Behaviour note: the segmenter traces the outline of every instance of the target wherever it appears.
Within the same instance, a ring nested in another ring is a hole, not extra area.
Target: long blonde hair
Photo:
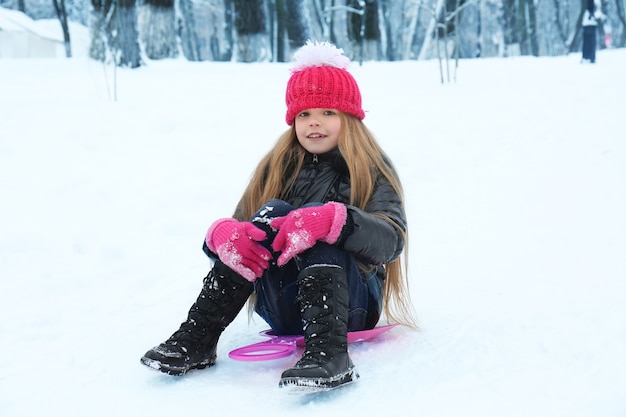
[[[381,175],[386,179],[403,201],[403,190],[399,179],[390,161],[369,130],[361,120],[351,115],[339,112],[341,120],[341,130],[339,134],[338,148],[348,167],[351,189],[350,204],[364,211],[373,193],[377,177]],[[306,152],[296,138],[295,124],[280,136],[274,148],[263,157],[253,174],[234,215],[239,220],[247,220],[257,211],[261,204],[275,198],[283,199],[294,182],[303,164]],[[389,218],[381,214],[373,214],[387,221],[399,230],[404,240],[404,255],[385,265],[386,274],[384,291],[383,310],[389,321],[406,325],[413,328],[418,328],[411,303],[407,270],[408,260],[408,234]]]

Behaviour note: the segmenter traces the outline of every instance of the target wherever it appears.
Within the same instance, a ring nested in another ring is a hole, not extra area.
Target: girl
[[[357,83],[346,69],[350,60],[328,42],[309,42],[294,55],[296,61],[286,91],[286,122],[290,127],[279,139],[274,148],[261,160],[232,217],[215,221],[208,230],[203,250],[215,262],[196,301],[189,310],[187,320],[164,342],[150,350],[141,359],[143,364],[169,374],[181,375],[193,369],[201,369],[215,364],[217,342],[225,327],[232,322],[249,298],[253,309],[267,322],[276,334],[304,334],[306,345],[301,359],[281,376],[279,387],[331,389],[359,378],[347,349],[347,332],[374,328],[383,312],[393,321],[413,325],[406,279],[400,266],[400,257],[408,235],[400,182],[390,162],[362,121],[365,116]]]
[[[583,29],[582,62],[586,62],[595,63],[596,59],[597,33],[598,27],[598,22],[603,16],[600,10],[601,6],[599,0],[587,0],[587,5],[583,15],[582,23]]]

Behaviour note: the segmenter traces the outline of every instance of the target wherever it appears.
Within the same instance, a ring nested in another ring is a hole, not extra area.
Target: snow
[[[0,30],[13,31],[23,31],[30,32],[40,37],[61,43],[63,42],[63,37],[60,24],[57,19],[56,22],[58,29],[56,30],[41,24],[20,11],[8,9],[0,7]]]
[[[137,70],[115,69],[84,58],[49,60],[0,60],[0,262],[2,273],[0,299],[3,369],[0,375],[0,414],[4,417],[37,416],[87,416],[252,415],[275,416],[376,415],[455,416],[615,417],[626,415],[626,186],[626,153],[624,113],[626,50],[599,51],[597,65],[580,64],[580,54],[562,57],[471,60],[460,62],[456,83],[440,84],[437,61],[352,64],[351,69],[362,88],[367,123],[397,166],[404,183],[411,237],[410,267],[412,295],[421,326],[419,333],[398,327],[372,341],[351,345],[351,353],[362,378],[355,384],[333,392],[309,396],[287,395],[277,388],[279,375],[298,358],[252,363],[229,360],[228,351],[263,339],[257,333],[268,327],[257,317],[250,322],[243,311],[221,338],[216,367],[178,378],[162,375],[139,364],[140,355],[173,333],[194,301],[210,263],[200,248],[210,222],[230,215],[256,163],[284,130],[284,90],[289,73],[287,64],[190,63],[181,59],[150,63]]]
[[[59,19],[42,19],[34,20],[22,12],[0,7],[0,58],[24,58],[28,57],[43,58],[65,57],[66,53],[64,45],[64,34]],[[72,50],[72,57],[86,57],[89,49],[89,28],[76,22],[68,21]]]

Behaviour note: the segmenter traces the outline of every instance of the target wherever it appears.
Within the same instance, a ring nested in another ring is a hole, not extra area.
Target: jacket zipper
[[[319,162],[318,160],[318,156],[319,155],[315,154],[313,156],[313,163],[317,164]]]

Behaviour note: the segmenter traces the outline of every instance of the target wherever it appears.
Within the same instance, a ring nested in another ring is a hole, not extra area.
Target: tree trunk
[[[582,23],[584,12],[587,6],[587,0],[581,0],[580,5],[581,5],[580,10],[578,16],[576,26],[575,24],[576,29],[568,45],[568,49],[570,53],[580,49],[582,44]]]
[[[180,0],[178,4],[182,19],[180,31],[181,43],[182,52],[186,59],[193,62],[200,61],[202,53],[201,51],[197,33],[193,9],[193,5],[191,0]]]
[[[107,23],[113,13],[113,0],[91,0],[92,8],[90,22],[91,41],[89,51],[89,56],[93,59],[104,62],[107,60],[107,47],[109,36],[108,23]]]
[[[530,48],[530,53],[534,56],[539,56],[539,50],[537,28],[537,21],[535,1],[533,0],[526,0],[527,21],[526,25]]]
[[[399,58],[403,60],[410,59],[413,45],[413,39],[415,38],[415,34],[417,30],[417,27],[420,16],[421,6],[421,1],[415,3],[411,3],[407,5],[408,11],[407,13],[409,18],[408,21],[409,21],[407,29],[400,32],[401,36],[402,53],[401,53]]]
[[[434,10],[430,10],[431,14],[430,22],[425,35],[424,41],[421,47],[419,55],[418,60],[426,59],[429,55],[433,40],[438,32],[438,27],[437,27],[439,18],[444,8],[445,4],[445,0],[437,0],[437,2]]]
[[[280,62],[285,62],[286,51],[287,47],[286,45],[285,12],[284,0],[271,0],[268,2],[269,10],[269,31],[270,43],[272,50],[273,61]]]
[[[144,4],[140,9],[140,20],[139,18],[141,38],[147,58],[156,59],[173,58],[178,56],[178,49],[175,25],[174,0],[144,0]]]
[[[63,34],[64,38],[64,44],[67,58],[70,58],[72,55],[69,28],[67,20],[67,14],[64,0],[53,0],[53,4],[58,18],[61,24]]]
[[[310,37],[310,32],[307,28],[303,13],[303,2],[298,0],[284,0],[285,14],[284,13],[285,20],[284,25],[286,29],[288,44],[290,52],[295,50],[305,44]]]
[[[115,12],[116,17],[112,20],[114,31],[114,36],[110,38],[113,50],[117,52],[115,61],[118,66],[125,67],[136,68],[142,65],[140,53],[139,38],[137,27],[137,15],[136,0],[119,0]]]
[[[135,0],[118,0],[116,4],[111,0],[91,0],[93,7],[93,16],[91,28],[92,39],[89,54],[91,58],[105,62],[109,56],[117,66],[135,68],[142,66],[137,27],[137,21]]]
[[[234,0],[235,11],[236,13],[235,22],[238,38],[238,61],[245,62],[265,62],[270,60],[271,56],[271,52],[266,29],[266,18],[264,8],[263,0]]]
[[[615,46],[620,47],[626,47],[626,12],[625,7],[624,0],[615,0],[617,10],[617,14],[622,25],[621,34],[619,40]]]
[[[233,55],[234,43],[233,36],[234,28],[235,12],[234,7],[233,0],[224,0],[224,44],[223,51],[221,55],[223,61],[230,61]]]
[[[553,4],[555,8],[555,17],[554,21],[555,21],[560,40],[565,44],[567,44],[568,36],[568,31],[566,28],[566,26],[562,20],[561,15],[561,9],[560,5],[562,0],[553,0]]]
[[[529,55],[529,50],[527,22],[527,0],[517,0],[516,5],[515,31],[517,32],[517,37],[519,40],[520,51],[522,55]]]

